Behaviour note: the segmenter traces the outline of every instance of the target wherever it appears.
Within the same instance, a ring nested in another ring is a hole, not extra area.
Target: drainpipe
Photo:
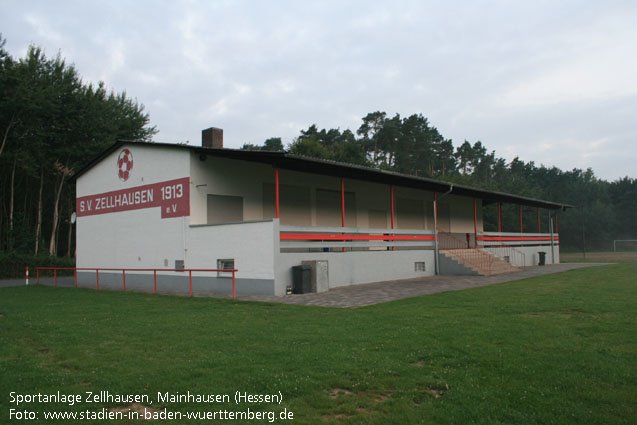
[[[439,263],[439,251],[438,234],[437,211],[437,195],[434,191],[434,199],[433,203],[434,209],[434,222],[435,244],[435,274],[438,275],[440,274]],[[441,199],[445,196],[451,193],[453,189],[453,184],[450,184],[449,190],[441,195],[440,198]]]
[[[552,216],[550,209],[549,211],[549,226],[551,241],[551,252],[552,264],[555,264],[554,242],[553,219]]]

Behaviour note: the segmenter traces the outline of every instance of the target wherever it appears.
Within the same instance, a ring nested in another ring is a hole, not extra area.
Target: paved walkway
[[[449,291],[454,291],[519,280],[530,277],[552,274],[585,267],[609,265],[606,263],[565,263],[563,264],[528,267],[525,271],[491,276],[434,276],[405,280],[389,281],[339,287],[331,289],[327,292],[315,294],[297,294],[282,296],[237,296],[241,300],[246,300],[333,307],[358,307],[423,295]]]

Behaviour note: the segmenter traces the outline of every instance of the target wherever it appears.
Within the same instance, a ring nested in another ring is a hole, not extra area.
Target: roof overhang
[[[177,144],[154,143],[127,141],[118,141],[80,170],[74,175],[73,180],[78,178],[111,153],[126,144],[154,147],[165,147],[177,149],[187,149],[199,155],[260,163],[283,169],[329,176],[352,179],[404,187],[481,199],[485,204],[499,202],[556,210],[560,209],[573,208],[572,205],[554,202],[496,191],[477,188],[438,180],[356,165],[295,155],[286,152],[256,151],[233,149],[219,149]]]

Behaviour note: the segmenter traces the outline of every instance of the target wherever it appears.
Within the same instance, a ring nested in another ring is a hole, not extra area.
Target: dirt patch
[[[381,395],[374,397],[373,401],[376,403],[379,403],[387,400],[391,398],[391,394],[381,394]]]
[[[427,387],[427,392],[437,399],[442,397],[444,394],[449,388],[448,384],[445,384],[445,388],[435,387]]]
[[[344,389],[340,388],[336,388],[327,392],[327,396],[333,399],[335,399],[339,397],[344,396],[352,395],[353,394],[351,391]]]
[[[428,390],[430,394],[431,394],[436,398],[441,398],[444,393],[444,391],[438,389],[434,389],[430,388]]]
[[[114,407],[108,410],[112,412],[121,412],[126,414],[130,411],[138,412],[139,416],[139,420],[144,420],[144,412],[156,412],[151,408],[147,406],[138,403],[133,403],[124,407]]]
[[[6,316],[2,313],[0,313],[0,318],[4,318]]]
[[[411,366],[418,367],[423,367],[425,365],[424,361],[416,361],[418,362],[411,363],[410,362]]]
[[[351,415],[339,414],[336,414],[332,415],[324,415],[323,414],[322,419],[327,422],[331,422],[335,420],[346,418],[350,418],[353,416]]]

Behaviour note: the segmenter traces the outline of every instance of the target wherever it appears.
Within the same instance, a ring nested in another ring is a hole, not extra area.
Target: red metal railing
[[[513,247],[506,245],[502,245],[498,246],[489,246],[494,250],[489,253],[506,261],[511,265],[525,270],[526,267],[525,254]]]
[[[77,275],[77,271],[95,271],[96,275],[96,290],[99,290],[99,271],[122,271],[122,290],[126,292],[126,271],[136,271],[153,272],[153,293],[157,294],[157,271],[174,272],[189,272],[189,294],[192,298],[193,293],[192,288],[192,272],[215,272],[232,273],[232,291],[233,299],[236,299],[236,274],[239,269],[163,269],[141,268],[75,268],[53,267],[36,267],[37,277],[37,283],[40,283],[40,270],[53,270],[54,276],[54,286],[57,287],[57,274],[58,270],[73,270],[74,278],[74,286],[78,288]]]
[[[508,236],[478,234],[477,240],[482,244],[490,242],[500,242],[503,244],[511,244],[519,246],[524,246],[536,244],[537,245],[550,245],[551,241],[558,243],[559,241],[559,235],[555,234],[552,239],[550,235],[531,236],[527,235],[523,236]],[[494,243],[490,246],[500,246]]]

